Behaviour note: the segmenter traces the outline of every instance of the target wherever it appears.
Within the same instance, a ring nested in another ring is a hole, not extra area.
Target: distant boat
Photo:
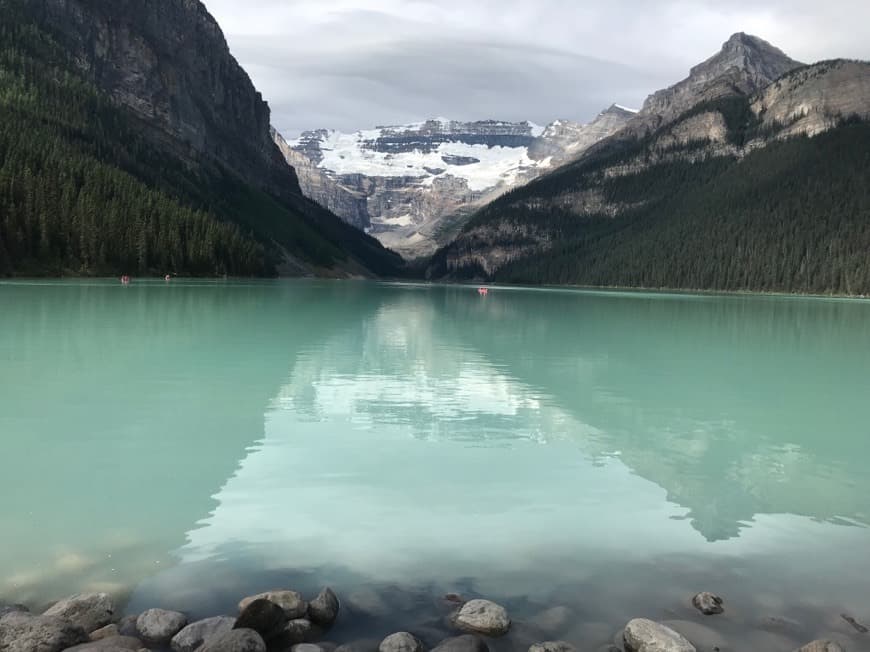
[[[483,287],[479,287],[481,288],[478,288],[478,293],[479,295],[484,296],[488,295],[488,288]]]

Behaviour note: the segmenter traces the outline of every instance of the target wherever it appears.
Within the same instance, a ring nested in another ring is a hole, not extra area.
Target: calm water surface
[[[249,283],[138,283],[126,288],[111,282],[0,283],[0,599],[38,603],[84,589],[108,589],[129,597],[129,611],[158,605],[208,615],[229,609],[242,595],[283,585],[310,591],[327,582],[386,629],[404,619],[432,629],[433,597],[448,590],[503,599],[520,619],[553,604],[569,605],[578,615],[574,640],[603,643],[631,616],[694,620],[686,599],[701,589],[725,594],[730,611],[715,626],[734,641],[732,630],[753,629],[755,638],[736,649],[787,649],[793,642],[832,631],[859,650],[868,642],[838,618],[843,611],[870,620],[870,302],[836,300],[504,289],[481,299],[472,288],[306,281]],[[764,624],[772,616],[798,621],[784,628]],[[358,624],[349,618],[338,634],[353,635]]]

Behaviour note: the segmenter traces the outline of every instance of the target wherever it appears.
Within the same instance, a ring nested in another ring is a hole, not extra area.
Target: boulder
[[[506,610],[501,606],[488,600],[476,599],[464,604],[453,617],[452,622],[457,628],[467,632],[481,634],[493,637],[502,636],[510,630],[511,621]]]
[[[485,640],[478,636],[474,635],[461,635],[463,636],[454,637],[443,640],[439,645],[434,648],[431,652],[490,652],[489,647]]]
[[[89,637],[91,641],[96,641],[108,638],[117,637],[121,635],[118,625],[114,624],[110,624],[91,633]]]
[[[413,635],[407,632],[399,632],[387,636],[380,644],[378,648],[379,652],[424,652],[425,647],[421,641]]]
[[[134,637],[117,636],[102,639],[86,643],[69,648],[64,652],[122,652],[139,651],[144,647],[142,642],[138,639]]]
[[[198,649],[197,652],[266,652],[266,645],[262,637],[256,631],[249,629],[233,629],[231,631],[215,636]]]
[[[308,605],[308,619],[312,622],[323,627],[328,627],[332,625],[337,618],[339,611],[339,601],[336,595],[331,588],[325,587]]]
[[[530,619],[530,623],[549,635],[557,635],[562,634],[574,619],[574,614],[570,608],[563,606],[555,606],[539,613]]]
[[[549,642],[537,643],[529,647],[529,652],[577,652],[575,647],[570,643],[563,641],[551,641]]]
[[[45,611],[43,615],[63,618],[77,626],[81,626],[88,634],[107,625],[112,621],[115,608],[112,600],[107,593],[91,593],[89,594],[79,594],[60,601]]]
[[[38,616],[25,612],[15,611],[0,617],[0,649],[4,652],[57,652],[88,641],[88,635],[82,627],[71,623],[66,619],[55,616]]]
[[[217,616],[192,623],[186,626],[171,639],[171,649],[175,652],[193,652],[216,637],[227,633],[233,629],[236,619],[228,616]]]
[[[189,623],[186,616],[179,612],[160,609],[149,609],[141,614],[137,619],[137,630],[145,642],[156,645],[162,645],[167,643]]]
[[[274,590],[243,598],[239,604],[239,611],[243,612],[248,605],[256,600],[264,599],[273,602],[283,609],[286,615],[287,620],[303,618],[307,616],[308,608],[308,604],[298,592],[287,590]]]
[[[624,644],[627,652],[696,652],[696,648],[680,634],[671,628],[647,619],[634,619],[626,625],[623,635]]]
[[[346,603],[350,611],[359,615],[372,618],[377,618],[384,617],[390,614],[392,610],[379,593],[371,588],[362,588],[347,595]]]
[[[257,632],[264,640],[269,640],[281,634],[287,621],[286,613],[282,607],[277,603],[265,598],[260,598],[246,604],[236,621],[233,629],[249,629]]]
[[[702,592],[695,595],[692,600],[693,606],[705,615],[716,615],[724,612],[723,599],[715,594],[708,592]]]
[[[796,652],[844,652],[844,648],[837,643],[832,641],[827,641],[817,640],[819,641],[814,641],[800,648]]]

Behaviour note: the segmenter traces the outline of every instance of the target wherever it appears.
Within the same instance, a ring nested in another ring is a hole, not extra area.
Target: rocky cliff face
[[[742,33],[737,33],[724,43],[720,51],[704,62],[692,68],[687,78],[672,86],[654,93],[646,100],[635,124],[641,124],[648,128],[656,128],[672,120],[699,103],[735,94],[752,94],[766,87],[782,75],[803,65],[762,39]]]
[[[297,170],[303,192],[356,226],[364,226],[387,246],[411,258],[431,254],[437,246],[448,241],[472,211],[501,194],[577,157],[591,145],[621,129],[635,113],[615,104],[587,125],[560,119],[545,128],[527,122],[515,123],[497,121],[461,122],[438,118],[410,125],[383,127],[347,134],[326,130],[308,131],[290,144],[278,142],[287,159]]]
[[[219,26],[199,0],[160,1],[152,0],[30,0],[33,10],[43,13],[42,21],[56,33],[82,72],[117,102],[135,114],[154,138],[181,158],[189,160],[216,160],[252,184],[281,196],[300,193],[295,176],[270,138],[270,110],[244,71],[231,55]]]
[[[306,196],[336,214],[342,216],[343,220],[361,230],[367,230],[371,225],[367,204],[367,198],[365,194],[344,185],[338,180],[331,178],[303,153],[292,148],[279,132],[273,129],[272,137],[288,164],[294,169]]]
[[[802,133],[814,135],[831,128],[840,119],[855,116],[865,118],[870,116],[870,64],[857,61],[836,60],[823,62],[795,70],[765,88],[753,98],[752,109],[767,128],[780,129],[779,138]]]

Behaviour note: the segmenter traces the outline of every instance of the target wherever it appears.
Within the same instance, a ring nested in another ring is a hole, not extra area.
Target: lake
[[[388,633],[392,627],[438,629],[437,597],[449,591],[504,602],[518,622],[556,604],[576,614],[563,638],[593,647],[604,644],[633,616],[690,621],[714,630],[737,649],[789,650],[821,635],[837,636],[856,650],[869,644],[839,614],[868,622],[870,573],[870,302],[857,300],[494,288],[483,298],[471,287],[329,281],[189,282],[0,282],[0,600],[40,604],[80,590],[110,590],[125,599],[129,613],[157,605],[203,616],[232,610],[240,597],[274,587],[310,592],[330,583],[357,617],[340,622],[335,638]],[[726,598],[726,615],[704,620],[689,605],[692,594],[710,590]]]

